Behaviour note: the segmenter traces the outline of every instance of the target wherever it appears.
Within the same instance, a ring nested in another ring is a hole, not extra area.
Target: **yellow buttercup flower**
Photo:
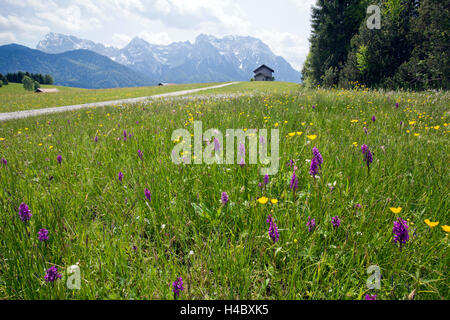
[[[295,136],[296,133],[295,132],[291,132],[287,134],[290,136],[290,137]]]
[[[6,139],[4,138],[0,138],[0,141],[4,141]]]
[[[276,199],[271,199],[271,203],[273,204],[277,204],[278,202],[278,200]]]
[[[443,225],[442,228],[444,231],[448,233],[449,231],[450,233],[450,226],[446,225]]]
[[[429,219],[425,219],[424,222],[431,228],[433,228],[437,226],[438,224],[439,226],[439,221],[433,222],[432,223]]]
[[[356,120],[351,120],[351,123],[356,123],[360,120],[358,120],[354,119]]]
[[[417,137],[421,135],[418,133],[414,133],[415,134],[413,135]]]
[[[394,207],[390,207],[390,210],[395,214],[397,214],[401,212],[402,208],[400,207],[396,208]]]
[[[304,132],[296,132],[297,135],[301,136],[303,133]]]
[[[268,202],[268,198],[264,196],[260,198],[259,197],[258,202],[262,204],[266,204]]]
[[[315,140],[317,137],[317,135],[313,134],[315,135],[307,135],[307,138],[311,140]]]
[[[416,122],[417,121],[409,121],[409,125],[414,125]]]
[[[356,147],[358,146],[358,143],[356,142],[351,143]]]

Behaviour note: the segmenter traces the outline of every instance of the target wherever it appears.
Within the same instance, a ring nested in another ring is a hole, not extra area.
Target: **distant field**
[[[56,86],[42,85],[42,88],[57,88],[61,91],[57,93],[35,93],[24,90],[22,84],[11,83],[0,88],[0,112],[6,112],[53,107],[87,103],[139,97],[152,95],[176,91],[200,88],[216,85],[221,83],[184,84],[169,86],[135,87],[127,88],[103,89],[84,89]]]
[[[450,95],[446,92],[407,93],[354,90],[306,90],[295,85],[275,83],[245,83],[215,91],[232,92],[242,89],[243,95],[225,100],[159,100],[136,104],[75,111],[3,122],[0,126],[0,299],[173,299],[172,283],[180,276],[185,286],[178,299],[364,299],[366,294],[377,295],[377,300],[406,300],[414,290],[416,299],[449,300],[449,184],[449,115]],[[184,128],[193,134],[193,121],[202,121],[204,131],[215,128],[225,133],[227,129],[279,129],[279,171],[265,180],[258,170],[264,165],[248,165],[248,151],[243,165],[235,164],[176,165],[170,160],[174,146],[182,141],[172,141],[173,130]],[[80,290],[67,288],[68,266],[79,264],[81,280]],[[380,268],[380,289],[367,289],[368,268],[375,265]],[[320,152],[323,160],[314,178],[310,172],[314,145]],[[21,221],[20,204],[26,202],[32,214],[29,221]],[[55,267],[62,278],[48,283],[45,276],[50,267]],[[405,228],[398,231],[405,243],[394,242],[394,225],[399,219]],[[366,144],[373,156],[369,171],[361,146]],[[270,214],[277,227],[278,237],[270,237],[268,218]],[[39,240],[39,229],[48,229],[48,240]],[[65,89],[63,95],[74,96],[83,90]],[[226,192],[229,200],[222,204],[222,192]],[[309,218],[315,220],[315,226],[307,225]]]
[[[232,86],[209,90],[204,92],[198,92],[193,95],[200,95],[223,94],[231,93],[254,94],[268,94],[266,93],[278,94],[287,93],[297,91],[301,89],[302,85],[295,83],[289,82],[267,81],[269,82],[259,81],[248,81],[244,82],[241,82]]]

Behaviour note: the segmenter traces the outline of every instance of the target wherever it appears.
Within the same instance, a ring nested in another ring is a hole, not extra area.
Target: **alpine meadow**
[[[215,4],[214,9],[170,0],[162,12],[151,1],[139,6],[96,3],[94,11],[72,1],[89,27],[57,27],[41,6],[23,9],[28,21],[43,22],[32,37],[12,28],[0,33],[0,87],[0,300],[446,300],[450,299],[449,132],[450,113],[449,74],[449,0],[305,1],[313,7],[283,0],[274,15],[286,15],[295,8],[310,18],[311,30],[302,30],[309,48],[301,58],[292,54],[302,41],[279,28],[275,37],[263,28],[258,34],[249,3]],[[119,30],[99,12],[103,11],[131,26],[138,20],[145,27],[162,19],[173,24],[159,33],[134,33],[135,26]],[[7,32],[26,44],[32,38],[38,45],[34,49],[3,40]],[[5,1],[8,18],[0,15],[0,25],[23,8]],[[230,24],[239,21],[239,36],[223,36]],[[48,3],[59,15],[65,5]],[[231,11],[234,15],[224,22],[220,18]],[[196,41],[179,41],[178,34]],[[269,12],[257,7],[254,15]],[[73,32],[76,36],[50,32],[60,32]],[[240,20],[245,13],[248,25]]]

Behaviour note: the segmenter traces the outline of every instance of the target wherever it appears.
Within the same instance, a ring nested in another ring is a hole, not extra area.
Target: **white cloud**
[[[87,30],[96,28],[100,28],[102,26],[100,22],[96,17],[91,17],[84,20],[81,16],[81,11],[79,7],[74,5],[70,5],[65,8],[57,8],[56,10],[36,13],[36,16],[51,23],[54,26],[65,29],[70,31]]]
[[[16,41],[32,47],[49,31],[73,35],[118,47],[126,45],[134,36],[138,36],[153,44],[166,44],[176,41],[193,41],[198,34],[205,33],[220,37],[232,34],[253,36],[259,38],[269,46],[275,54],[282,56],[299,71],[308,51],[309,24],[310,8],[317,0],[278,0],[276,4],[268,0],[248,0],[244,1],[224,0],[75,0],[58,1],[54,0],[0,0],[2,7],[0,18],[0,41]]]
[[[308,39],[301,35],[294,34],[289,32],[276,32],[265,30],[261,30],[263,31],[256,32],[254,36],[264,41],[276,55],[282,56],[284,58],[297,70],[301,70],[304,61],[308,52],[309,48],[309,44]]]
[[[13,15],[8,15],[7,17],[0,15],[0,30],[8,30],[11,32],[25,33],[30,32],[45,32],[50,31],[48,27],[36,24],[32,21],[26,22],[22,19],[17,16]]]
[[[12,43],[16,42],[16,38],[13,33],[9,32],[0,32],[0,45]]]
[[[139,37],[143,39],[152,44],[165,45],[172,43],[173,41],[169,35],[169,34],[165,32],[153,33],[149,33],[145,31],[144,31],[139,34]]]
[[[315,5],[317,1],[315,0],[289,0],[301,11],[309,11],[313,5]]]
[[[120,48],[121,48],[128,44],[130,42],[131,38],[131,37],[125,34],[119,33],[115,33],[112,37],[112,43],[109,44],[115,47]]]

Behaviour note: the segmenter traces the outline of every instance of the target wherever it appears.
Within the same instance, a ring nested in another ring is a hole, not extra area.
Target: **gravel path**
[[[180,96],[192,93],[206,90],[219,88],[235,84],[240,82],[232,82],[229,83],[213,86],[195,89],[185,90],[166,93],[143,97],[116,100],[92,103],[65,106],[48,108],[31,110],[20,111],[4,113],[0,113],[0,122],[15,119],[25,118],[35,116],[54,113],[69,111],[80,109],[89,108],[101,107],[118,104],[122,104],[127,103],[127,104],[140,102],[152,99]]]

